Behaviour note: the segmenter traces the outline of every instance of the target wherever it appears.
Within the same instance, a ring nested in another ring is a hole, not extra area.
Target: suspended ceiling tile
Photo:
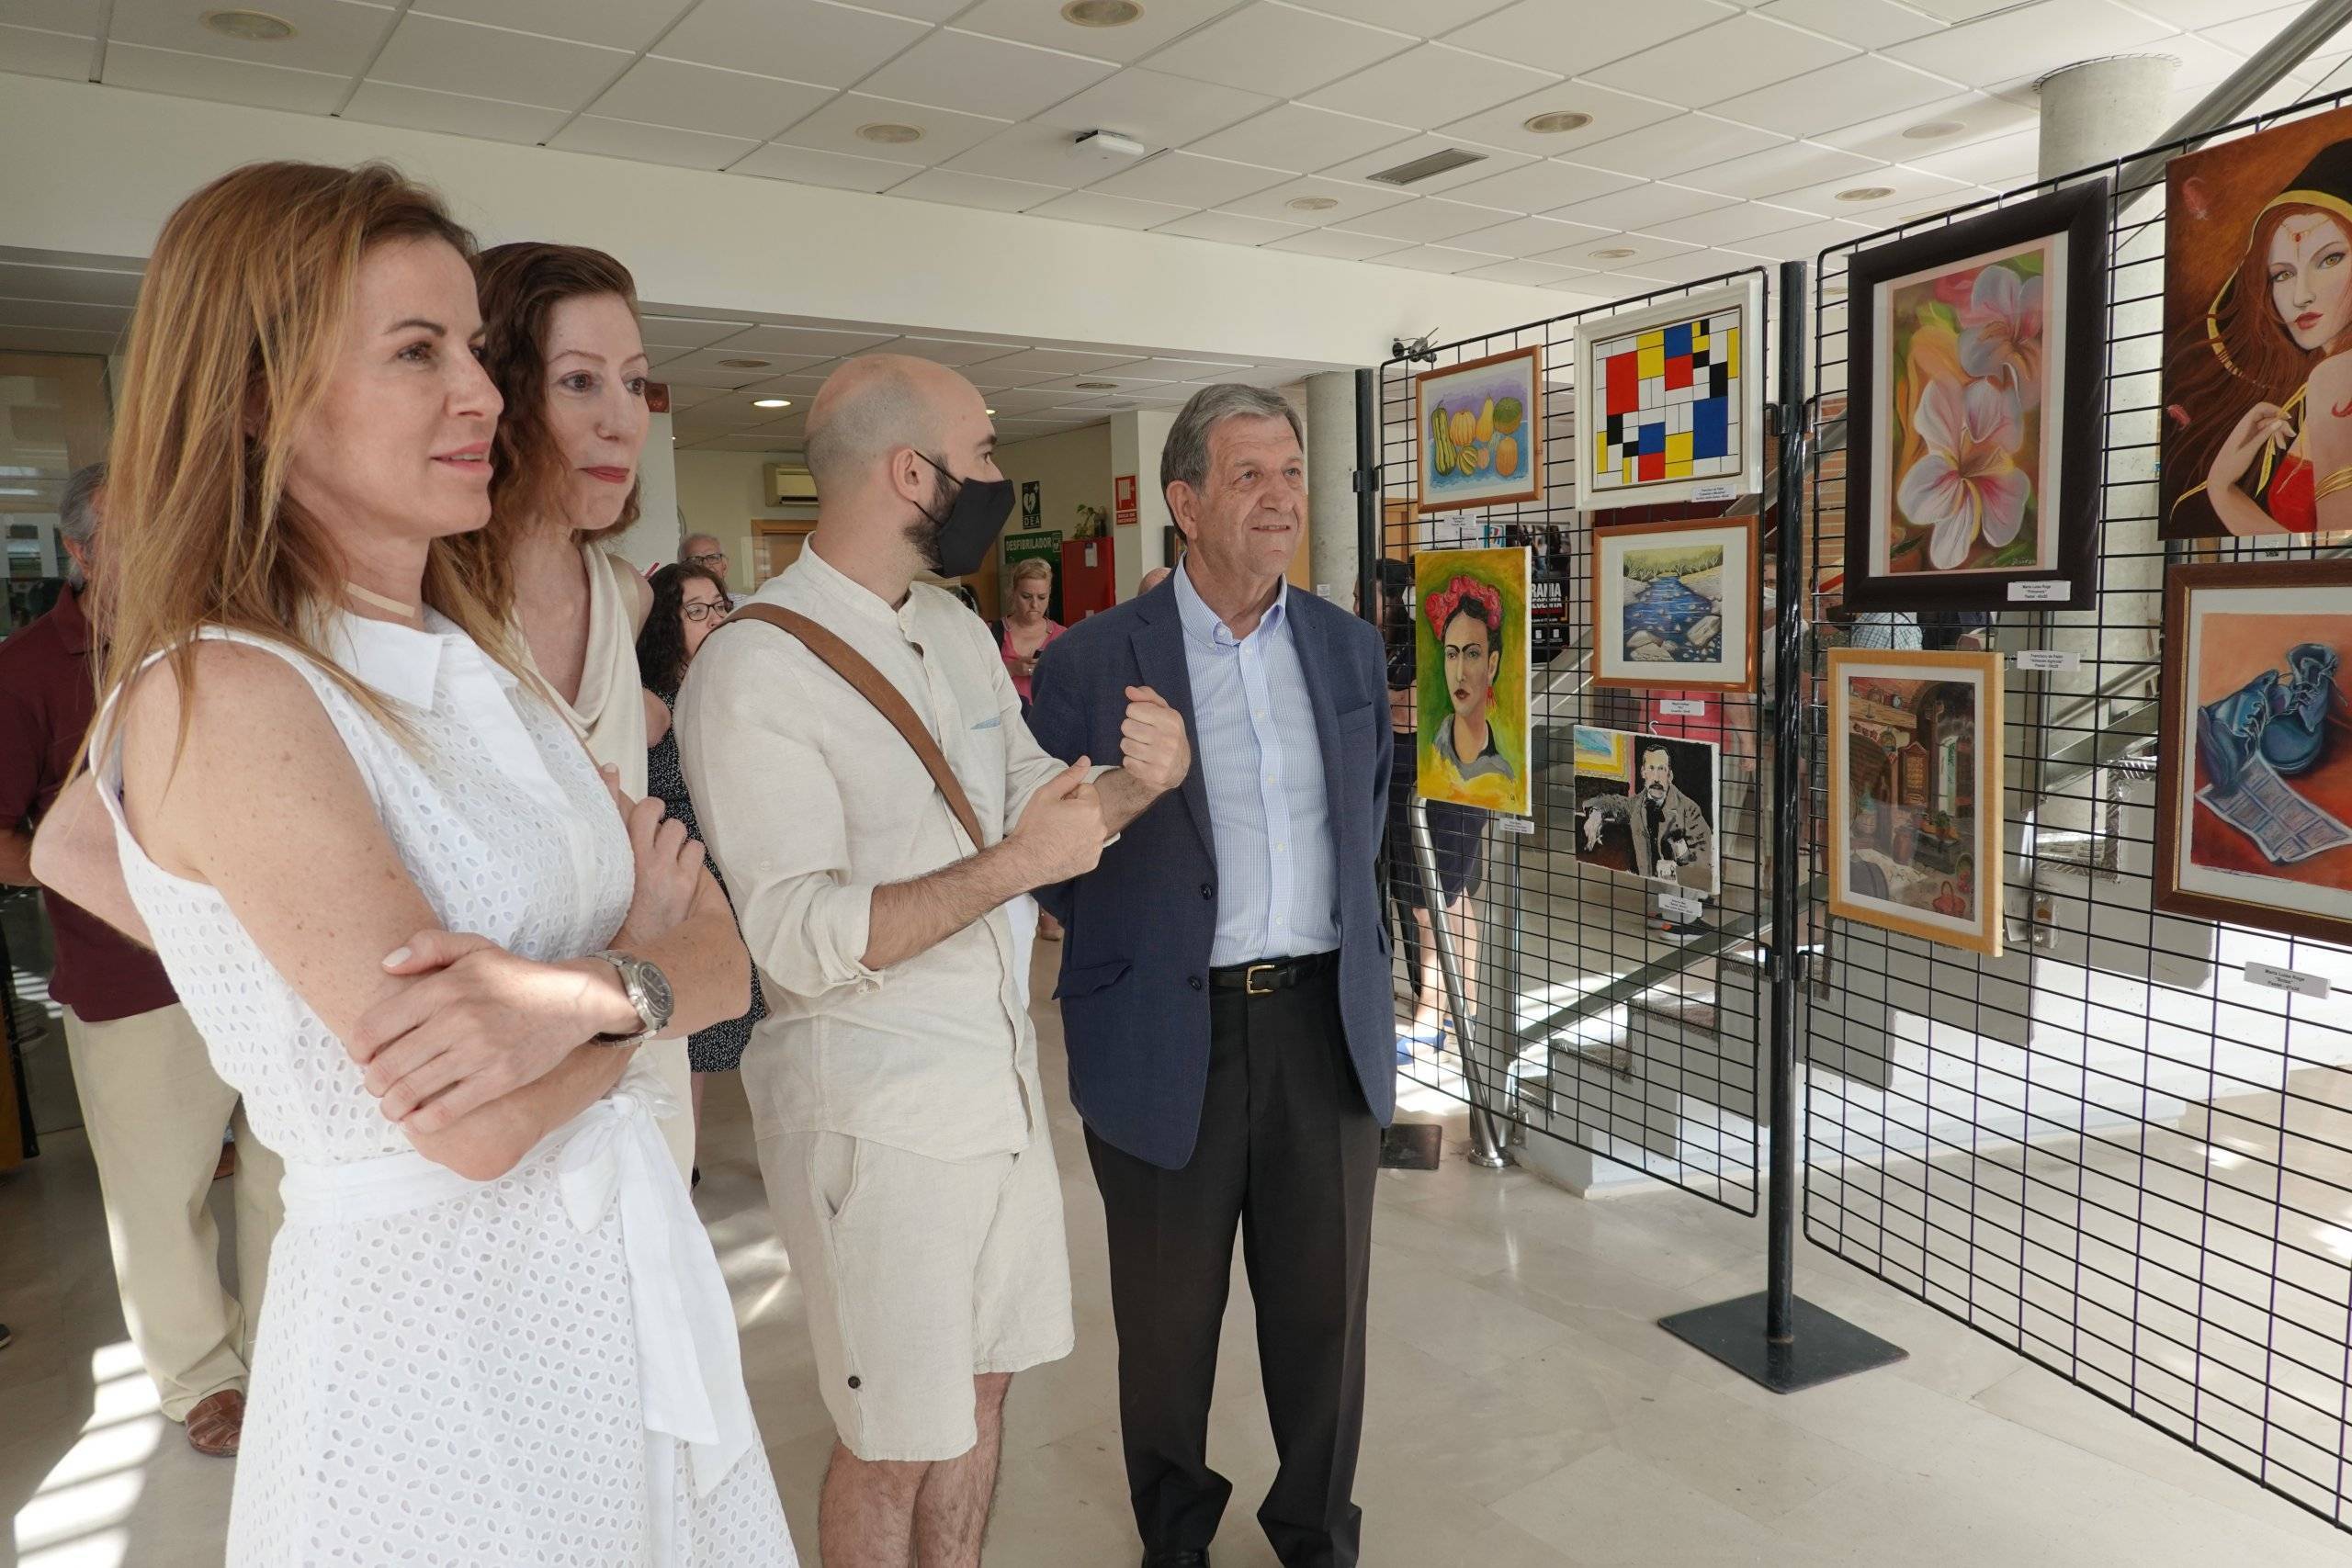
[[[106,13],[103,0],[0,0],[0,24],[94,39],[103,31]]]
[[[762,347],[745,340],[760,330],[756,326],[714,345],[690,350],[676,357],[665,360],[661,367],[665,374],[686,371],[706,372],[723,378],[732,378],[735,385],[749,385],[782,375],[799,372],[824,363],[834,355],[806,345],[797,350]],[[859,337],[860,344],[872,341]]]
[[[1816,222],[1743,241],[1736,248],[1741,252],[1763,255],[1777,260],[1814,260],[1822,250],[1847,243],[1872,231],[1876,224],[1840,220]]]
[[[1631,175],[1664,178],[1764,150],[1788,139],[1775,132],[1761,130],[1709,114],[1687,113],[1580,150],[1579,159]]]
[[[583,106],[630,62],[622,51],[412,13],[404,16],[368,73],[369,79],[498,100],[568,109]]]
[[[1548,86],[1559,79],[1558,74],[1442,44],[1424,43],[1317,90],[1305,100],[1314,106],[1367,117],[1397,119],[1424,130],[1476,114]]]
[[[598,116],[763,141],[809,114],[835,95],[831,88],[658,57],[639,60],[589,107]]]
[[[854,84],[931,30],[924,24],[821,0],[703,0],[660,41],[664,56],[836,86]]]
[[[969,4],[969,0],[858,0],[867,8],[929,23],[944,23]]]
[[[716,346],[718,352],[729,355],[786,355],[805,359],[843,355],[872,350],[891,344],[897,335],[893,333],[812,328],[776,324],[755,325]]]
[[[1181,152],[1170,151],[1094,183],[1091,188],[1108,194],[1175,204],[1194,209],[1220,206],[1284,182],[1286,172]]]
[[[1185,146],[1272,106],[1274,100],[1265,96],[1145,69],[1132,67],[1110,76],[1035,115],[1037,121],[1072,133],[1104,129],[1142,141],[1150,151]]]
[[[41,299],[83,304],[127,307],[135,305],[141,278],[140,273],[87,267],[50,266],[0,262],[0,297],[23,299]]]
[[[893,188],[891,196],[1009,212],[1023,211],[1063,193],[1060,187],[1033,182],[1001,179],[940,169],[928,169]]]
[[[1159,226],[1156,232],[1233,244],[1255,246],[1298,233],[1303,226],[1219,211],[1196,212]]]
[[[43,299],[0,297],[0,324],[119,333],[128,328],[133,311],[127,306]]]
[[[1001,418],[1015,418],[1054,408],[1063,400],[1060,392],[1035,390],[1023,388],[1001,389],[987,395],[987,401],[996,416]]]
[[[936,29],[859,84],[869,92],[1003,118],[1017,119],[1032,116],[1109,75],[1114,67],[1100,61],[948,28]]]
[[[1436,7],[1423,0],[1293,0],[1299,7],[1421,38],[1440,37],[1467,22],[1497,11],[1512,0],[1453,0]]]
[[[2039,106],[1971,90],[1824,133],[1811,139],[1824,145],[1864,155],[1880,162],[1909,162],[1919,156],[2000,135],[2038,127]],[[1925,136],[1905,134],[1915,130],[1935,132]]]
[[[1952,95],[1954,83],[1877,56],[1855,57],[1713,105],[1713,113],[1759,128],[1793,136],[1806,136],[1850,125]]]
[[[1032,120],[1004,127],[990,137],[943,165],[953,170],[1072,187],[1086,186],[1133,165],[1133,162],[1082,149],[1068,130]]]
[[[1858,153],[1800,141],[1684,174],[1679,183],[1732,197],[1753,198],[1850,175],[1858,176],[1883,165],[1882,161]]]
[[[1317,172],[1329,178],[1385,185],[1371,178],[1375,174],[1430,156],[1450,152],[1474,153],[1478,161],[1396,187],[1420,197],[1450,191],[1536,162],[1527,154],[1470,144],[1463,141],[1423,135],[1393,144]]]
[[[121,348],[121,341],[116,333],[76,329],[59,329],[34,327],[0,327],[0,347],[21,352],[43,352],[97,355],[110,355]]]
[[[1589,270],[1525,259],[1515,259],[1491,263],[1465,270],[1461,276],[1489,281],[1526,286],[1541,286],[1588,274]]]
[[[733,138],[587,115],[579,116],[548,142],[549,147],[707,171],[720,171],[756,148],[758,142],[749,138]]]
[[[1480,144],[1506,148],[1541,157],[1570,156],[1582,160],[1585,148],[1682,113],[1679,107],[1577,79],[1565,82],[1440,128],[1440,134],[1467,138]],[[1566,131],[1537,131],[1527,129],[1528,120],[1558,111],[1589,115],[1589,123]]]
[[[1551,217],[1521,217],[1493,227],[1471,231],[1455,237],[1457,246],[1513,258],[1521,258],[1559,251],[1583,242],[1597,243],[1603,237],[1617,231],[1613,228],[1560,220]]]
[[[694,0],[420,0],[414,8],[428,14],[637,52],[650,44],[661,32],[692,6]],[[264,9],[273,8],[264,0]]]
[[[1020,350],[1023,345],[982,341],[909,336],[899,339],[892,346],[892,352],[911,355],[951,367],[963,367],[998,359]]]
[[[1598,227],[1602,232],[1645,229],[1725,205],[1720,196],[1671,184],[1652,182],[1555,210],[1547,216]]]
[[[1537,254],[1533,259],[1606,271],[1639,267],[1642,263],[1702,248],[1696,244],[1642,234],[1620,233],[1579,241],[1558,251]]]
[[[1185,145],[1188,151],[1299,173],[1314,172],[1399,141],[1409,128],[1293,103],[1283,102],[1246,120]]]
[[[1091,190],[1073,191],[1029,209],[1033,215],[1106,227],[1143,231],[1186,215],[1192,209],[1180,205],[1129,198]]]
[[[525,144],[540,143],[566,120],[567,110],[493,100],[379,82],[363,82],[340,111],[340,118]]]
[[[1039,0],[981,0],[980,4],[953,18],[958,28],[1027,44],[1057,49],[1122,63],[1134,62],[1191,28],[1231,8],[1235,0],[1149,0],[1135,22],[1116,27],[1089,27],[1072,23],[1062,16],[1060,4],[1041,4]]]
[[[1998,188],[2032,183],[2038,172],[2040,135],[2038,130],[2014,133],[1908,160],[1912,167],[1976,185]]]
[[[846,93],[794,125],[774,140],[786,144],[858,156],[926,164],[943,164],[1005,130],[1007,120],[965,114],[951,109],[858,93]],[[862,127],[909,126],[922,134],[912,142],[876,142],[857,134]]]
[[[989,363],[990,373],[1015,371],[1034,373],[1023,385],[1093,371],[1133,360],[1133,354],[1111,354],[1046,348],[1028,348]]]
[[[85,37],[0,24],[0,71],[78,81],[87,80],[96,54],[96,37]]]
[[[1738,15],[1734,6],[1708,0],[1521,0],[1517,4],[1445,35],[1450,43],[1557,72],[1589,75],[1593,69]]]
[[[1154,69],[1282,98],[1299,98],[1328,84],[1410,48],[1415,39],[1406,35],[1268,0],[1242,6],[1183,37],[1151,57]]]
[[[1981,86],[2036,75],[2068,63],[2129,51],[2170,36],[2172,28],[2108,0],[2041,0],[1891,48],[1884,51],[1895,60],[1969,85]]]
[[[1419,245],[1372,259],[1373,264],[1442,274],[1457,274],[1475,267],[1492,264],[1497,259],[1476,253],[1432,245]]]
[[[642,339],[650,345],[677,348],[692,348],[710,345],[742,332],[752,323],[742,321],[649,313],[641,317]]]
[[[1773,202],[1832,219],[1905,210],[1961,199],[1969,187],[1966,182],[1898,165],[1886,165],[1860,174],[1773,194]],[[1887,195],[1841,200],[1841,195],[1864,189],[1883,189]]]
[[[1221,205],[1219,209],[1246,216],[1323,225],[1344,225],[1363,215],[1412,199],[1408,192],[1395,188],[1307,175]],[[1308,210],[1291,206],[1294,201],[1329,202],[1333,205]]]
[[[1355,234],[1338,229],[1319,229],[1269,242],[1263,248],[1351,261],[1367,260],[1403,248],[1399,242],[1384,237]]]
[[[1460,185],[1451,193],[1455,198],[1479,205],[1532,213],[1546,212],[1639,184],[1635,176],[1558,160],[1539,160],[1521,167]]]
[[[877,193],[888,190],[920,172],[923,166],[773,142],[756,149],[729,168],[729,173],[753,175],[825,187]]]
[[[261,8],[293,27],[291,36],[273,41],[248,41],[227,37],[203,25],[203,17],[220,6],[173,0],[115,0],[107,36],[111,43],[142,45],[284,68],[352,76],[365,66],[390,28],[397,13],[389,6],[342,0],[270,0]]]
[[[1824,66],[1859,52],[1849,45],[1753,15],[1742,15],[1588,73],[1599,84],[1694,107],[1712,105],[1756,83],[1770,83]]]
[[[1513,217],[1507,211],[1433,197],[1423,197],[1350,220],[1353,231],[1424,243],[1442,242],[1475,231],[1493,228]]]
[[[116,43],[107,49],[103,80],[109,85],[230,103],[314,114],[331,113],[347,91],[347,77],[291,70],[209,56]]]
[[[1758,8],[1758,14],[1768,18],[1804,27],[1868,50],[1875,50],[1940,29],[1946,23],[1893,0],[1773,0]]]
[[[1645,233],[1710,246],[1730,245],[1762,235],[1804,225],[1816,220],[1807,211],[1755,202],[1724,203],[1703,212],[1646,227]]]

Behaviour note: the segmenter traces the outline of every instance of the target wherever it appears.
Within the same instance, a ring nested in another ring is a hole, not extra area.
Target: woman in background
[[[660,704],[648,760],[648,785],[693,841],[701,842],[701,835],[681,767],[673,720],[677,694],[688,666],[705,638],[723,622],[731,606],[721,578],[707,567],[687,563],[661,567],[650,579],[653,604],[636,644],[636,658],[647,689]],[[746,1013],[695,1032],[687,1040],[695,1129],[697,1135],[706,1077],[737,1069],[753,1026],[767,1014],[755,970],[751,982],[751,1008]],[[710,862],[714,879],[718,877],[717,863]],[[698,1166],[691,1178],[698,1184]]]
[[[450,543],[487,523],[499,393],[483,373],[469,240],[432,197],[385,167],[266,164],[232,171],[181,204],[156,242],[131,329],[109,472],[107,677],[91,764],[44,820],[33,858],[40,880],[153,945],[263,1142],[284,1156],[286,1221],[272,1255],[225,1552],[237,1568],[618,1562],[684,1568],[791,1563],[794,1552],[744,1389],[726,1280],[650,1121],[660,1097],[632,1046],[662,1017],[692,1029],[744,1006],[749,963],[699,852],[641,802],[626,825],[604,778],[528,673],[503,601],[464,569]]]
[[[529,664],[558,700],[558,708],[599,762],[616,771],[621,789],[633,800],[646,795],[650,719],[660,705],[644,690],[634,649],[652,596],[640,574],[601,547],[638,517],[638,468],[650,424],[648,370],[632,276],[616,259],[591,248],[518,242],[484,252],[476,263],[485,334],[481,358],[503,397],[490,527],[457,542],[467,569],[513,604]],[[684,1104],[692,1096],[685,1042],[667,1037],[642,1049],[673,1098]],[[690,1119],[680,1116],[662,1128],[683,1178],[692,1171],[694,1132]]]
[[[995,627],[1001,655],[1026,716],[1032,698],[1032,679],[1044,650],[1067,629],[1047,616],[1052,596],[1052,568],[1045,558],[1028,556],[1013,565],[1007,580],[1004,619]]]

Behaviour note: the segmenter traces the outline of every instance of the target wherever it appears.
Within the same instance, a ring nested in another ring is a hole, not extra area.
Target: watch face
[[[666,1024],[673,1011],[673,991],[665,976],[658,966],[641,960],[634,965],[636,981],[643,992],[643,1010],[650,1015],[655,1030]]]

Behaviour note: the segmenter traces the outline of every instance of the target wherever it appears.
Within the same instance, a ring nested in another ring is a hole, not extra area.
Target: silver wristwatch
[[[614,964],[630,1003],[638,1014],[640,1025],[635,1032],[596,1034],[589,1043],[610,1045],[635,1044],[659,1034],[666,1028],[673,1012],[673,991],[663,972],[651,962],[618,951],[605,950],[591,955]]]

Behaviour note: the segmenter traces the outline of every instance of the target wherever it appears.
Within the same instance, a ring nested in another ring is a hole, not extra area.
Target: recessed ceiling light
[[[1320,196],[1302,196],[1289,200],[1286,205],[1290,209],[1307,212],[1325,211],[1335,208],[1340,204],[1336,198]]]
[[[1918,141],[1935,140],[1958,133],[1967,129],[1962,122],[1949,119],[1922,122],[1905,129],[1900,133],[1903,138]]]
[[[763,359],[754,358],[726,358],[718,362],[721,367],[731,368],[766,368],[770,363]]]
[[[1120,27],[1133,23],[1143,15],[1144,7],[1137,0],[1066,0],[1059,12],[1065,20],[1080,27],[1102,28]]]
[[[1112,381],[1102,380],[1083,380],[1074,383],[1079,389],[1105,390],[1115,389],[1117,384]]]
[[[1862,186],[1849,188],[1837,193],[1836,199],[1848,202],[1871,201],[1883,199],[1895,194],[1894,187],[1883,186]]]
[[[206,13],[200,19],[204,27],[224,37],[245,42],[280,42],[294,36],[296,29],[292,24],[283,18],[259,11],[234,9]]]
[[[1631,257],[1637,254],[1634,248],[1628,247],[1612,247],[1597,250],[1589,254],[1591,259],[1620,260]]]
[[[752,407],[763,409],[781,409],[792,406],[789,400],[779,398],[763,398],[753,400]]]
[[[855,133],[858,137],[870,142],[889,145],[903,145],[920,141],[924,133],[920,127],[896,122],[875,122],[859,127]]]
[[[1530,117],[1522,122],[1524,130],[1536,134],[1555,134],[1571,132],[1591,124],[1592,116],[1579,111],[1561,110],[1542,113]]]
[[[998,412],[994,408],[987,408],[984,411],[987,415],[993,416]]]

